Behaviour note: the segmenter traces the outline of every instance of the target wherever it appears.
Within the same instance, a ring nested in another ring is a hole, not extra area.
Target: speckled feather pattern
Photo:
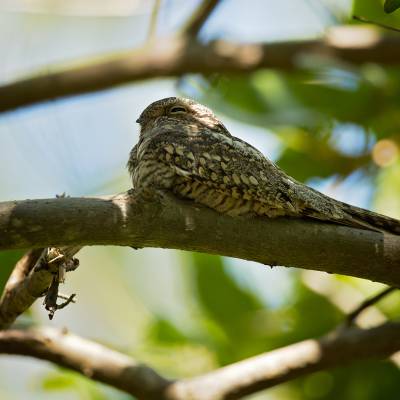
[[[298,182],[286,174],[254,147],[240,139],[231,135],[223,125],[208,108],[191,100],[181,98],[171,97],[154,102],[145,109],[137,121],[141,126],[139,142],[131,151],[128,163],[128,169],[132,176],[134,189],[145,196],[151,196],[156,189],[169,191],[182,198],[189,199],[222,213],[233,216],[246,215],[258,215],[272,218],[282,216],[317,219],[359,228],[400,233],[400,221],[337,201]]]

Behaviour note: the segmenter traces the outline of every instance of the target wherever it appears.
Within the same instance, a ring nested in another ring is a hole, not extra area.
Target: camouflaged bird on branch
[[[160,190],[172,192],[180,198],[189,199],[230,216],[255,215],[273,218],[283,216],[301,218],[310,218],[358,228],[390,232],[400,234],[400,221],[340,202],[300,183],[286,174],[254,147],[240,139],[231,135],[210,109],[189,99],[170,97],[152,103],[142,113],[137,121],[141,126],[139,142],[131,151],[128,168],[133,180],[133,186],[140,195],[149,196]]]

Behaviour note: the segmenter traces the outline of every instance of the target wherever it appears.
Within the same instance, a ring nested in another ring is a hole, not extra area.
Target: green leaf
[[[371,23],[375,23],[387,26],[396,29],[400,29],[400,13],[394,13],[400,6],[400,0],[386,0],[384,4],[382,0],[354,0],[353,5],[353,15],[366,20]]]
[[[384,4],[384,11],[389,14],[400,8],[400,0],[386,0]]]

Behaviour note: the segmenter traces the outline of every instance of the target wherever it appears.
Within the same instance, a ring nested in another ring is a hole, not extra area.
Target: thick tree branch
[[[307,340],[248,359],[219,369],[198,377],[172,382],[162,377],[150,368],[124,355],[66,332],[61,332],[50,329],[35,331],[25,331],[13,330],[0,332],[0,353],[15,354],[40,358],[74,370],[94,379],[108,384],[142,399],[173,400],[206,400],[237,399],[242,397],[310,373],[364,359],[383,359],[400,349],[400,323],[387,323],[378,327],[366,330],[356,328],[340,330],[317,340]]]
[[[106,198],[69,198],[38,200],[15,201],[0,203],[0,249],[96,245],[113,245],[170,248],[205,252],[256,261],[270,265],[281,265],[305,268],[360,277],[396,286],[400,286],[400,236],[299,219],[279,219],[234,217],[225,216],[190,202],[184,202],[168,196],[156,201],[144,203],[136,200],[134,193],[130,192]]]
[[[147,45],[147,47],[102,61],[95,62],[81,61],[77,67],[61,70],[11,83],[0,87],[0,112],[12,110],[16,108],[59,98],[97,91],[126,83],[159,77],[175,77],[190,73],[208,74],[213,73],[241,73],[253,71],[262,68],[292,69],[301,66],[301,62],[308,55],[330,57],[346,63],[361,64],[369,62],[391,65],[400,65],[400,53],[392,50],[400,46],[400,37],[381,37],[375,31],[365,35],[355,34],[358,28],[348,28],[343,32],[339,29],[325,40],[310,40],[306,41],[264,44],[239,44],[220,41],[211,43],[205,45],[184,36],[173,37]]]

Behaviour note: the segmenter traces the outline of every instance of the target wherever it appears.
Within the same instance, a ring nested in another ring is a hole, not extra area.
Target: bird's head
[[[188,124],[202,125],[212,129],[226,129],[210,109],[190,99],[175,97],[169,97],[151,103],[141,114],[136,122],[140,124],[142,132],[150,128],[156,127],[162,124],[165,125]]]

